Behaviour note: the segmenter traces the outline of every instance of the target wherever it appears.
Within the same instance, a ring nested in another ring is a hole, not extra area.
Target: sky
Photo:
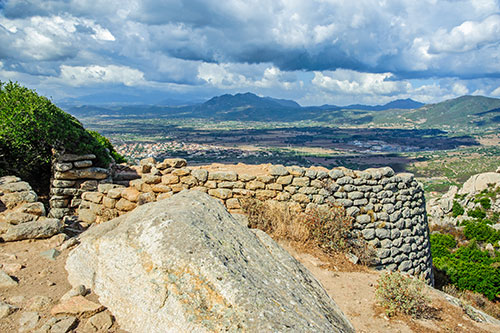
[[[56,101],[104,99],[110,101],[128,98],[151,104],[178,101],[200,101],[226,93],[251,92],[264,96],[292,99],[303,105],[383,104],[396,99],[409,98],[428,104],[464,95],[481,95],[500,98],[500,0],[204,0],[141,0],[0,0],[0,81],[17,81]]]

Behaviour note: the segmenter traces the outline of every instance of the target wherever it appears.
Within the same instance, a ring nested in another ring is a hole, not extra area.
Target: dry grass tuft
[[[475,308],[479,309],[495,318],[500,319],[500,302],[491,301],[483,295],[479,293],[474,292],[467,290],[459,290],[453,285],[450,284],[443,287],[444,292],[459,299],[465,303],[465,305],[470,305]]]

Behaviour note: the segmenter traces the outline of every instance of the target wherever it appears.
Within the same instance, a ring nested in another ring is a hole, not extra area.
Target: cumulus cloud
[[[500,75],[500,3],[496,0],[366,0],[350,1],[332,0],[288,1],[196,0],[190,1],[168,0],[0,0],[0,58],[4,70],[22,77],[38,77],[38,81],[66,84],[68,77],[75,77],[71,84],[86,87],[96,84],[133,84],[162,87],[182,86],[186,89],[224,93],[228,90],[254,91],[278,97],[292,96],[299,99],[319,102],[350,98],[377,103],[394,97],[417,96],[429,100],[466,93],[481,91],[492,94],[497,88]],[[118,67],[123,70],[122,78],[115,71]]]
[[[444,29],[438,30],[434,37],[429,51],[433,53],[450,52],[466,52],[491,43],[500,43],[500,15],[492,15],[481,21],[466,21],[448,31]]]
[[[105,67],[96,65],[92,66],[72,66],[62,65],[60,76],[58,79],[71,86],[81,86],[110,83],[123,84],[127,86],[140,85],[145,85],[144,74],[138,70],[124,66],[120,66],[110,65]]]

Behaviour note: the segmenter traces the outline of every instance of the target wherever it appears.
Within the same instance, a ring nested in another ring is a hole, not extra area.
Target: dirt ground
[[[357,332],[419,332],[500,332],[500,326],[476,323],[467,317],[462,309],[450,304],[439,294],[429,289],[432,300],[431,306],[435,309],[436,318],[416,320],[406,316],[388,318],[382,309],[375,304],[375,288],[380,272],[350,263],[341,255],[329,257],[316,250],[306,249],[290,242],[280,241],[281,245],[309,269],[339,306],[354,326]],[[23,313],[29,310],[35,296],[48,296],[51,302],[38,311],[40,318],[36,327],[41,327],[51,316],[50,311],[65,293],[71,289],[64,266],[69,250],[64,250],[53,260],[45,259],[40,253],[58,246],[57,238],[51,240],[20,241],[0,244],[0,261],[2,265],[17,263],[23,268],[9,274],[18,281],[19,286],[0,289],[0,301],[16,306],[20,308],[12,314],[0,320],[0,332],[18,332],[20,319]],[[89,319],[83,315],[78,315],[79,325],[72,332],[123,332],[115,322],[109,329],[99,331],[86,329],[86,323]],[[91,293],[84,297],[97,303],[97,296]]]

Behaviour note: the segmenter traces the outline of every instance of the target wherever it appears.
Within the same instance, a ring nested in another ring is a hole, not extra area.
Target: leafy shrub
[[[490,243],[494,244],[500,240],[500,231],[496,230],[489,225],[488,224],[488,220],[479,220],[475,221],[467,220],[462,222],[462,225],[465,226],[464,233],[467,239]]]
[[[455,248],[456,244],[457,244],[454,238],[451,234],[442,234],[436,233],[430,235],[431,247],[431,251],[432,257],[439,257],[448,256],[451,254],[450,249]]]
[[[425,286],[424,282],[415,278],[404,275],[398,272],[389,272],[384,274],[378,279],[376,289],[376,296],[379,304],[385,308],[388,316],[392,316],[398,313],[402,313],[410,315],[415,318],[425,316],[429,307],[427,305],[431,300],[424,294],[423,290]]]
[[[18,176],[31,183],[34,188],[40,192],[47,192],[49,186],[52,149],[69,153],[81,154],[92,153],[96,155],[96,165],[105,167],[110,161],[109,155],[104,147],[87,131],[83,127],[77,119],[66,113],[53,104],[49,99],[39,95],[34,91],[11,82],[7,83],[0,82],[0,157],[2,161],[0,165],[0,175],[12,174]]]
[[[483,198],[476,199],[475,202],[480,204],[481,205],[483,209],[487,210],[491,208],[491,202],[489,198],[487,197],[481,197]]]
[[[469,210],[467,213],[467,215],[470,217],[481,219],[485,218],[486,217],[486,213],[482,210],[480,208],[476,208],[472,210]]]
[[[452,215],[453,217],[457,217],[464,214],[464,209],[455,199],[453,202],[452,211]]]
[[[112,156],[116,163],[124,163],[128,161],[122,156],[122,155],[117,152],[109,140],[105,137],[96,131],[88,130],[89,133],[104,147],[108,150],[111,156]]]
[[[468,246],[461,247],[455,252],[444,253],[444,255],[440,255],[439,250],[433,258],[433,262],[436,268],[446,273],[451,283],[461,290],[465,289],[478,292],[484,294],[488,299],[493,300],[500,294],[500,270],[495,263],[499,261],[498,257],[492,258],[487,251],[481,251],[478,247],[476,241],[471,241]],[[433,241],[431,237],[431,250]]]

